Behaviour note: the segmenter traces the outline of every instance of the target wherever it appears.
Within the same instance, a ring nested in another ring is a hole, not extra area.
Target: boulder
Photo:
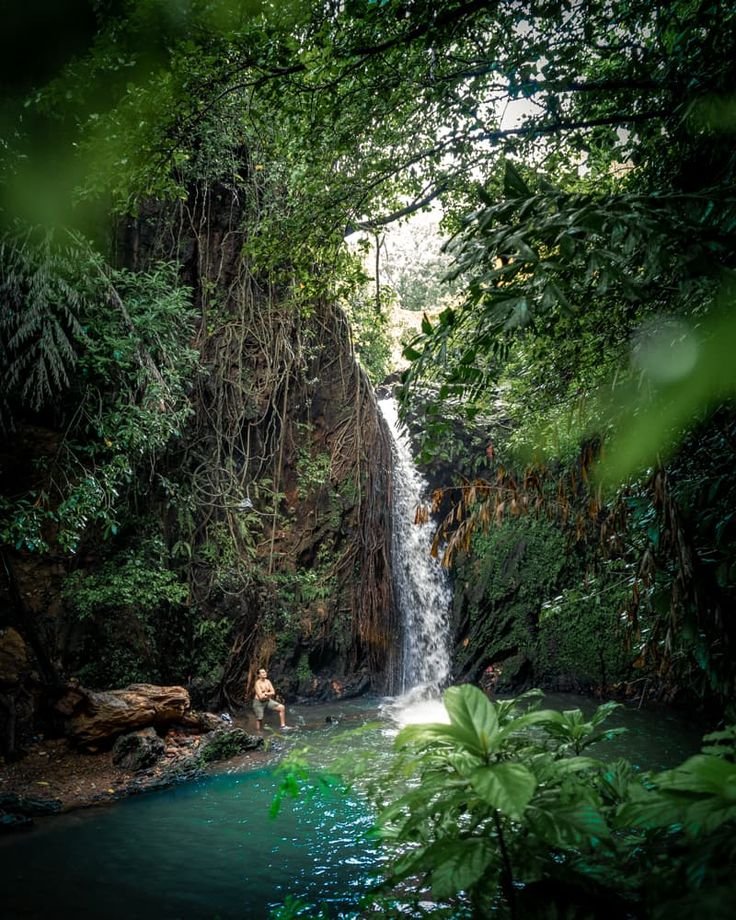
[[[229,722],[221,716],[208,712],[203,712],[192,710],[183,714],[178,723],[183,727],[195,733],[205,733],[219,730],[228,726]]]
[[[115,765],[129,771],[136,772],[150,767],[164,754],[165,745],[152,726],[138,731],[126,734],[117,738],[112,749],[112,760]]]
[[[262,737],[249,734],[238,728],[216,732],[204,740],[199,752],[199,758],[202,763],[208,763],[227,759],[250,750],[254,750],[263,747],[264,741]]]
[[[0,630],[0,754],[13,760],[18,754],[19,737],[30,733],[34,711],[34,699],[32,689],[32,661],[29,647],[16,629],[9,627]]]
[[[124,689],[99,692],[92,691],[72,685],[56,704],[56,709],[67,717],[66,733],[75,744],[93,750],[106,745],[119,736],[147,727],[164,728],[179,721],[191,709],[188,691],[181,686],[165,687],[147,684],[133,684]]]
[[[28,816],[11,813],[5,813],[0,810],[0,832],[13,831],[20,829],[24,829],[32,827],[34,823],[32,818]]]
[[[54,799],[34,799],[17,795],[13,793],[0,793],[0,832],[12,831],[33,827],[33,816],[44,816],[58,813],[61,809],[61,801]]]

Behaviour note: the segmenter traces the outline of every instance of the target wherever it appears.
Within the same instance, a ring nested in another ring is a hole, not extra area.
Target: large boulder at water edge
[[[205,738],[199,753],[199,757],[202,763],[208,763],[227,759],[250,750],[254,750],[263,746],[264,742],[262,737],[249,734],[238,728],[229,730],[219,731]]]
[[[179,721],[191,709],[188,691],[181,686],[165,687],[147,684],[133,684],[124,689],[101,692],[96,692],[72,685],[56,705],[56,709],[67,717],[66,732],[74,743],[89,750],[95,750],[107,744],[118,736],[147,727],[164,728]]]
[[[139,731],[126,734],[119,737],[115,742],[112,749],[112,762],[123,769],[135,772],[145,769],[151,766],[162,757],[165,751],[165,745],[152,726]]]

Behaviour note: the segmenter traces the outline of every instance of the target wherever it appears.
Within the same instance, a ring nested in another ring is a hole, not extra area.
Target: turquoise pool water
[[[357,799],[336,794],[330,798],[286,800],[277,819],[269,819],[268,812],[277,784],[272,770],[265,769],[241,775],[220,775],[104,808],[74,813],[45,823],[39,830],[19,836],[1,850],[4,916],[22,918],[159,918],[163,920],[194,918],[264,918],[290,894],[318,903],[324,901],[336,911],[353,903],[379,858],[374,846],[364,838],[372,822],[366,806]]]
[[[371,811],[360,796],[339,793],[285,800],[278,818],[269,819],[269,809],[279,782],[273,767],[241,773],[224,773],[106,807],[85,810],[40,822],[36,829],[4,839],[0,848],[0,901],[3,917],[132,920],[263,920],[290,895],[315,904],[324,903],[333,918],[356,910],[362,891],[380,870],[380,851],[368,835],[372,821]],[[302,728],[288,737],[287,747],[309,745],[321,766],[330,766],[342,757],[363,756],[373,760],[386,756],[394,732],[388,722],[385,730],[343,736],[342,728],[353,728],[379,715],[375,703],[362,702],[351,706],[295,709],[289,717]],[[624,755],[647,770],[670,766],[699,749],[698,729],[672,714],[627,710],[613,717],[608,724],[625,724],[630,731],[594,754],[608,760]],[[583,698],[557,695],[545,698],[544,707],[593,709],[595,704]],[[325,711],[339,720],[339,726],[325,727]]]

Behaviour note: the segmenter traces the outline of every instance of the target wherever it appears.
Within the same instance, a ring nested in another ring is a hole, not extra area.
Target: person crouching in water
[[[285,706],[275,700],[275,690],[267,675],[267,670],[260,668],[255,681],[253,707],[256,718],[256,727],[258,731],[262,731],[262,725],[266,708],[278,711],[281,729],[287,730],[291,727],[285,724]]]

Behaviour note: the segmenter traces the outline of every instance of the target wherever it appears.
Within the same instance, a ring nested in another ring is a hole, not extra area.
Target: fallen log
[[[188,691],[180,686],[165,687],[148,684],[133,684],[124,689],[96,692],[72,684],[55,704],[56,710],[66,717],[65,733],[74,744],[89,751],[93,751],[109,745],[117,736],[148,727],[164,729],[182,720],[191,708]]]

